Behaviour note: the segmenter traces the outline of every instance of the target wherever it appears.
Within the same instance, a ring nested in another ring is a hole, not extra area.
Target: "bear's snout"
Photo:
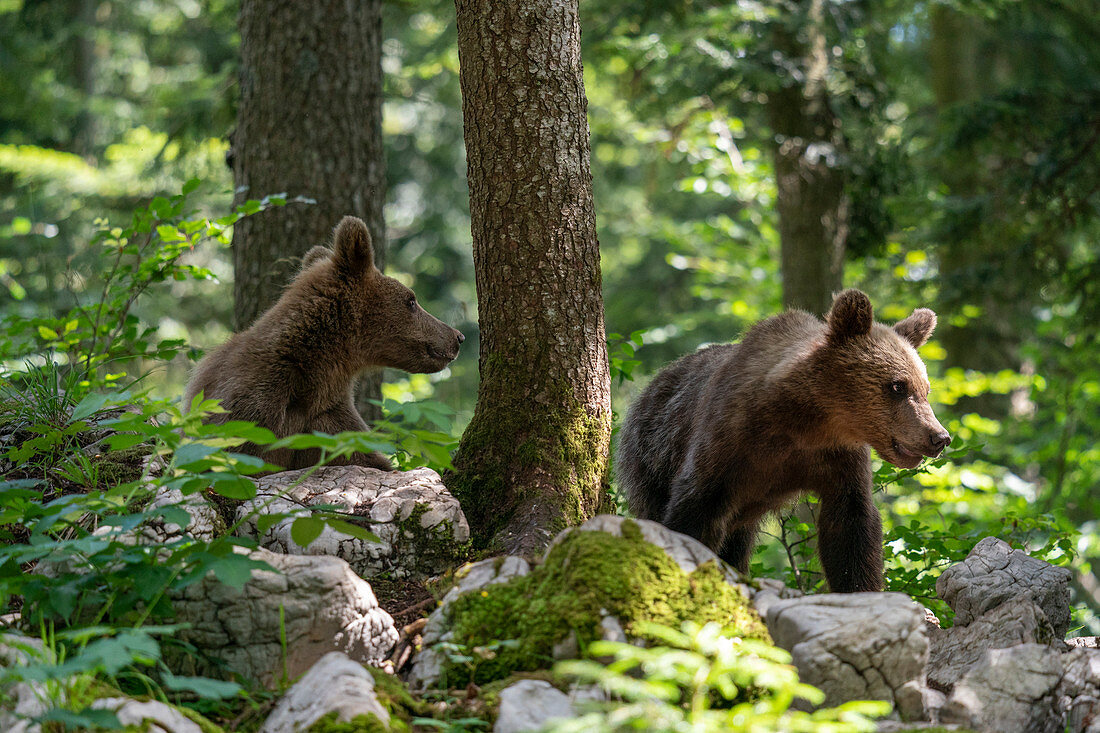
[[[933,453],[930,455],[937,456],[951,443],[951,437],[949,433],[944,430],[937,432],[933,432],[930,436],[930,443]]]

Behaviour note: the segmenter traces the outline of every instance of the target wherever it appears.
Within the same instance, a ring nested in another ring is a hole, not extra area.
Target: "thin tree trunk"
[[[773,34],[774,46],[783,54],[789,69],[777,91],[768,95],[767,111],[774,136],[773,155],[777,188],[776,206],[779,226],[784,306],[824,316],[831,306],[834,293],[842,289],[844,255],[849,228],[849,203],[845,193],[844,144],[839,122],[830,107],[827,87],[828,47],[824,25],[824,0],[802,0],[798,28],[778,23]],[[782,534],[795,575],[806,588],[815,585],[822,576],[810,574],[810,568],[793,566],[800,554],[789,551],[792,546],[810,541],[810,537],[786,525]],[[796,522],[816,527],[815,508],[804,499],[790,510]]]
[[[784,305],[822,315],[831,307],[833,293],[841,289],[849,211],[842,166],[844,147],[839,124],[829,105],[826,77],[828,66],[828,46],[824,30],[823,0],[809,0],[803,29],[807,40],[804,44],[789,26],[778,26],[774,34],[775,44],[791,66],[801,71],[801,82],[793,73],[785,76],[781,88],[769,95],[767,109],[775,139],[773,150],[776,174]]]
[[[382,79],[381,60],[381,0],[318,0],[314,2],[267,2],[242,0],[238,20],[241,43],[241,95],[236,128],[231,140],[237,202],[281,192],[313,198],[317,204],[287,206],[246,218],[235,226],[233,244],[235,272],[235,319],[238,330],[248,326],[277,299],[299,265],[298,258],[314,245],[328,242],[333,228],[344,215],[356,215],[366,222],[373,238],[376,264],[384,263],[384,155],[381,132]],[[378,395],[378,376],[361,385],[360,398]]]
[[[1029,290],[1018,286],[1030,280],[999,277],[1000,272],[1027,271],[1026,259],[1015,245],[990,232],[999,215],[987,199],[986,177],[994,175],[981,151],[961,148],[949,151],[938,168],[951,198],[947,222],[942,231],[939,264],[941,280],[940,312],[946,316],[938,336],[946,351],[946,366],[983,371],[1018,370],[1021,364],[1018,326],[1030,306]],[[981,20],[944,5],[931,8],[931,32],[929,50],[930,81],[941,120],[941,134],[952,134],[951,116],[962,105],[974,103],[996,90],[997,47]],[[1010,398],[1000,395],[988,394],[962,399],[961,409],[975,410],[990,417],[1005,417],[1010,412]],[[953,316],[964,315],[965,306],[977,306],[978,316],[960,324]]]
[[[599,259],[591,181],[589,139],[580,52],[577,0],[456,0],[457,24],[480,331],[480,384],[475,414],[462,439],[449,485],[461,501],[479,544],[528,555],[544,546],[556,531],[593,515],[605,492],[611,413]]]

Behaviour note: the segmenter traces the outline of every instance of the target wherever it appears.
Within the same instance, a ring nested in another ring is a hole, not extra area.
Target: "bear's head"
[[[346,215],[335,229],[333,247],[315,246],[303,256],[301,273],[292,286],[315,294],[334,306],[333,320],[359,366],[387,366],[415,373],[439,372],[457,356],[465,336],[428,313],[420,306],[413,291],[393,278],[383,275],[374,265],[374,255],[369,232],[363,220]]]
[[[819,372],[826,380],[824,387],[833,429],[846,441],[868,444],[884,459],[899,467],[910,468],[919,464],[924,456],[938,456],[950,442],[950,436],[936,418],[928,401],[930,386],[925,366],[916,351],[931,335],[937,322],[933,311],[922,307],[891,327],[874,322],[871,301],[859,290],[849,289],[838,294],[826,319],[827,327],[824,347],[820,351]]]

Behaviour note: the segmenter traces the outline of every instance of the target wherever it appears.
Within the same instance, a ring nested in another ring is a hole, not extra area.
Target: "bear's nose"
[[[946,431],[938,433],[933,433],[930,437],[930,442],[933,449],[938,452],[943,450],[951,441],[951,436]]]
[[[460,344],[464,343],[465,337],[460,331],[456,330],[455,331],[456,337],[459,344]]]

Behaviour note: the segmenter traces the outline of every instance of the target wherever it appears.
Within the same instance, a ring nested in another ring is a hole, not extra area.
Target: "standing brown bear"
[[[921,308],[891,328],[873,321],[870,299],[857,289],[839,293],[824,323],[806,312],[792,311],[762,321],[750,329],[740,343],[712,346],[681,358],[661,371],[632,406],[621,430],[615,468],[635,516],[658,521],[672,529],[699,539],[740,571],[747,572],[758,526],[766,513],[780,508],[806,490],[820,496],[818,527],[819,556],[833,592],[878,591],[883,585],[881,517],[873,503],[869,447],[897,467],[912,468],[926,456],[937,456],[951,440],[926,401],[930,388],[925,367],[915,350],[928,340],[937,322],[933,311]]]
[[[374,265],[372,243],[365,223],[348,215],[336,227],[332,249],[317,245],[304,256],[302,270],[285,290],[280,299],[251,326],[206,356],[197,367],[185,392],[185,406],[201,391],[206,399],[218,399],[227,413],[212,416],[212,421],[249,420],[272,431],[278,437],[313,431],[331,433],[369,430],[353,403],[353,387],[358,374],[368,366],[389,366],[417,373],[439,372],[457,356],[463,335],[421,309],[413,292],[393,278],[386,277]],[[240,449],[288,469],[309,467],[319,459],[317,449],[264,451],[251,443]],[[340,463],[392,470],[390,462],[379,453],[355,454]]]

